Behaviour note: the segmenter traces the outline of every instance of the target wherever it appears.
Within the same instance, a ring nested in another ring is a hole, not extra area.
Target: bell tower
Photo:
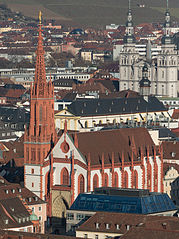
[[[35,77],[34,82],[30,90],[31,94],[30,105],[30,123],[26,127],[24,137],[24,183],[27,188],[42,198],[42,169],[45,159],[50,151],[56,136],[54,118],[54,89],[51,80],[48,83],[46,79],[46,74],[44,57],[43,40],[42,34],[41,11],[39,14],[38,44],[36,54],[36,60]]]
[[[161,47],[161,51],[159,55],[158,53],[157,60],[157,81],[156,90],[157,90],[156,94],[160,96],[175,97],[177,97],[177,93],[178,75],[178,58],[177,51],[175,45],[174,43],[173,45],[173,40],[171,32],[171,22],[169,8],[168,4],[168,0],[167,1],[167,8],[165,13],[164,32],[161,43],[162,43]]]
[[[134,27],[132,15],[131,4],[131,0],[128,0],[128,9],[126,26],[126,30],[125,35],[123,41],[123,48],[119,55],[119,62],[120,82],[120,90],[125,90],[130,89],[136,91],[138,91],[138,78],[135,77],[137,73],[135,72],[134,65],[137,61],[139,57],[139,53],[136,51],[135,42],[136,42],[134,34]]]

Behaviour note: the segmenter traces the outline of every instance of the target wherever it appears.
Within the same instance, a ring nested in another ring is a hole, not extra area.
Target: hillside
[[[53,19],[58,19],[64,24],[68,24],[76,26],[102,26],[113,23],[120,24],[124,24],[126,20],[126,16],[128,4],[128,0],[64,0],[0,0],[0,3],[6,3],[11,9],[15,11],[19,11],[28,16],[37,17],[39,10],[42,10],[44,17],[48,19],[55,18]],[[166,5],[166,0],[132,0],[132,6],[135,24],[146,22],[158,21],[163,22],[164,20],[164,13]],[[179,0],[170,0],[170,8],[171,14],[174,20],[179,20]],[[139,3],[145,4],[145,8],[138,7]]]

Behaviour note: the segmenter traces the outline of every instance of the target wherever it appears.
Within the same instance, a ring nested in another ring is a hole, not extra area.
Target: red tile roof
[[[162,143],[163,147],[164,156],[162,157],[165,159],[175,160],[179,160],[179,142],[173,141],[175,142],[172,142],[166,141]]]
[[[117,213],[101,212],[97,212],[78,228],[77,231],[96,232],[111,233],[115,233],[119,235],[127,232],[127,230],[138,227],[146,228],[150,228],[150,230],[163,230],[164,226],[167,228],[164,230],[177,231],[179,234],[179,218],[175,217],[163,216],[153,216],[145,215],[131,214]],[[108,224],[108,227],[105,226]],[[96,226],[98,223],[98,227]]]
[[[150,154],[152,154],[152,147],[155,145],[150,135],[147,130],[148,129],[142,128],[126,128],[122,129],[91,132],[77,133],[78,144],[80,152],[87,158],[90,152],[91,165],[101,165],[102,156],[104,153],[104,164],[111,164],[111,154],[114,153],[114,163],[121,163],[122,151],[124,154],[124,158],[125,162],[131,162],[132,152],[132,136],[134,139],[136,151],[136,154],[134,154],[134,161],[139,161],[138,157],[140,153],[139,152],[139,147],[141,147],[142,145],[144,152],[148,145],[150,149]],[[71,136],[74,138],[74,135]]]
[[[174,109],[174,111],[172,115],[172,118],[175,119],[179,119],[179,109]]]

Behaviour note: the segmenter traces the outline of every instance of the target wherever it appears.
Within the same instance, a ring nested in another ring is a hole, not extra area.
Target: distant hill
[[[44,18],[50,19],[52,18],[60,20],[62,24],[69,24],[75,26],[104,26],[107,24],[115,23],[116,24],[124,24],[126,21],[126,16],[128,5],[128,0],[0,0],[0,3],[4,3],[8,5],[12,10],[19,11],[28,16],[37,17],[39,10],[42,10]],[[164,22],[164,13],[166,6],[166,0],[132,0],[132,7],[134,18],[135,24],[146,22]],[[169,0],[170,10],[173,20],[179,21],[179,0]],[[145,6],[143,9],[138,6],[143,3]]]

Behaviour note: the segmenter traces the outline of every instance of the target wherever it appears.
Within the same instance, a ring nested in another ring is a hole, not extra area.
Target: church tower
[[[123,49],[120,53],[119,58],[119,62],[120,82],[120,90],[125,90],[129,89],[133,90],[138,91],[138,80],[135,75],[134,69],[134,65],[138,58],[139,58],[139,54],[136,50],[135,45],[134,28],[133,24],[131,6],[131,0],[129,0],[129,4],[127,17],[126,28],[126,32],[123,40],[124,46],[123,44]]]
[[[178,76],[177,65],[177,51],[175,45],[173,44],[171,32],[171,25],[170,14],[168,4],[168,0],[167,1],[167,7],[165,15],[164,31],[164,35],[162,38],[162,42],[161,51],[159,55],[157,57],[157,80],[156,85],[157,89],[156,94],[160,96],[177,97],[177,80]]]
[[[42,198],[42,169],[44,162],[45,157],[48,155],[55,140],[56,136],[54,118],[54,89],[51,80],[48,83],[46,79],[46,74],[44,58],[44,54],[42,32],[41,15],[41,11],[39,14],[39,27],[38,31],[39,33],[38,40],[38,44],[36,54],[36,60],[35,77],[34,81],[33,86],[31,84],[30,115],[30,122],[28,126],[26,126],[24,137],[24,183],[26,187],[37,195]]]

